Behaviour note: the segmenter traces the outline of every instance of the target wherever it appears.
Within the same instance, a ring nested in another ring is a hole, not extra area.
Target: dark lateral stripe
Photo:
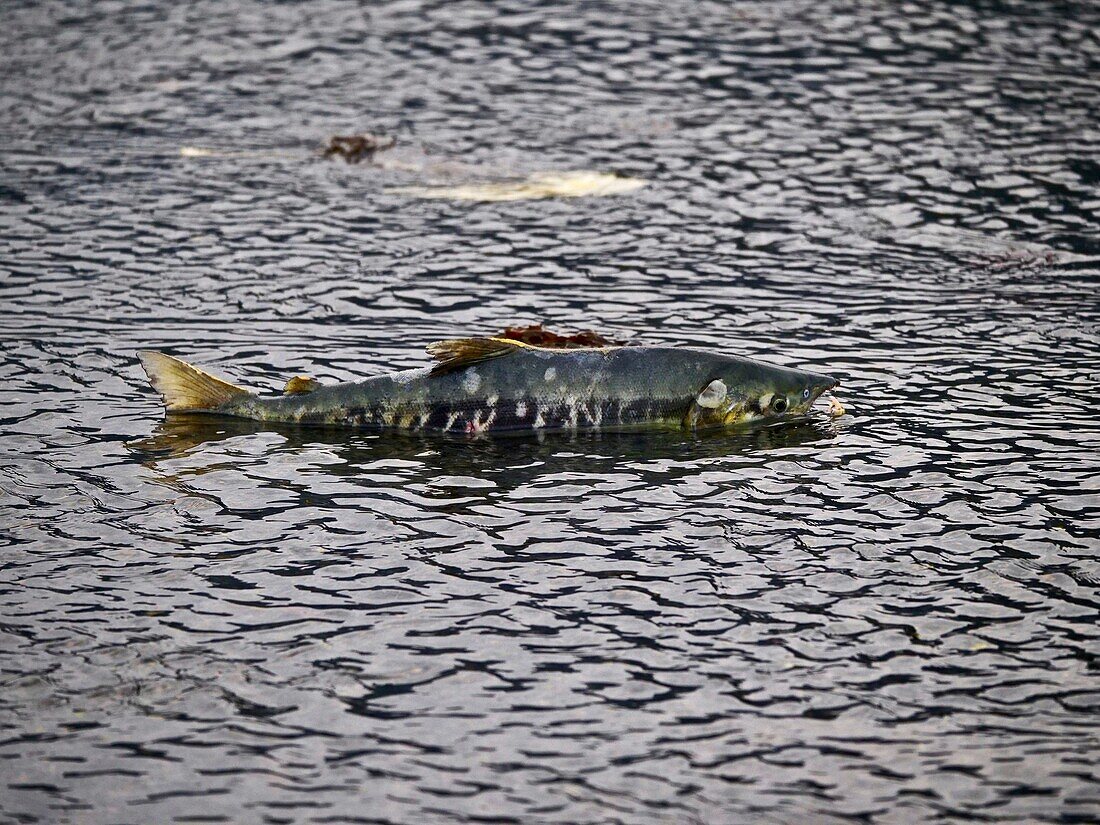
[[[655,422],[679,417],[678,409],[682,404],[667,400],[643,399],[627,403],[607,399],[596,403],[539,402],[531,397],[512,401],[500,402],[491,408],[487,403],[466,402],[460,407],[446,407],[433,410],[426,426],[432,429],[446,429],[450,432],[508,431],[548,429],[584,429],[613,427]]]
[[[461,433],[502,431],[608,428],[660,422],[679,418],[682,414],[683,403],[665,399],[641,399],[629,402],[609,400],[571,404],[563,401],[547,402],[529,398],[499,402],[491,407],[485,398],[463,400],[460,404],[435,406],[426,411],[419,406],[401,405],[391,408],[378,404],[304,413],[295,419],[298,423],[379,429],[384,428]]]
[[[330,410],[312,411],[305,412],[295,417],[294,421],[301,424],[318,425],[329,425],[377,428],[386,426],[386,409],[380,405],[370,406],[357,406]]]

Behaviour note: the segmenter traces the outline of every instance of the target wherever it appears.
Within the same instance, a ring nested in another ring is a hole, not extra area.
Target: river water
[[[1092,3],[520,3],[325,3],[5,3],[0,49],[0,822],[602,823],[1087,822],[1100,819],[1100,423],[1096,410],[1100,377],[1100,10]],[[276,389],[293,373],[340,381],[424,364],[427,342],[535,322],[630,340],[720,349],[839,375],[846,415],[728,436],[600,436],[451,440],[163,419],[134,356],[139,347],[163,348],[253,387]],[[440,180],[580,168],[647,178],[648,187],[617,197],[489,203],[414,199],[384,190]],[[320,159],[327,136],[367,130],[397,138],[384,167]]]

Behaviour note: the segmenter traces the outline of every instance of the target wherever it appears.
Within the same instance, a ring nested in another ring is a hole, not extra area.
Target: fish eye
[[[778,413],[781,413],[787,409],[788,404],[787,400],[784,396],[778,395],[772,401],[771,406],[774,411]]]
[[[804,400],[809,398],[811,393],[810,387],[809,389],[808,387],[803,390],[802,396]]]

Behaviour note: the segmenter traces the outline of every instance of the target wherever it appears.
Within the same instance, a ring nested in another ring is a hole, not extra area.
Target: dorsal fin
[[[321,383],[315,379],[304,375],[300,375],[294,377],[287,381],[283,391],[284,395],[308,394],[322,387]]]
[[[465,338],[463,339],[451,339],[434,342],[427,346],[427,351],[437,362],[430,372],[431,377],[466,368],[531,346],[516,341],[503,338]]]

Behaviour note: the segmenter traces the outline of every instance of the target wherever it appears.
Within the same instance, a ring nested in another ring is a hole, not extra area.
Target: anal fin
[[[300,375],[287,380],[283,390],[283,395],[295,395],[311,393],[319,389],[323,386],[320,382],[311,377]]]

